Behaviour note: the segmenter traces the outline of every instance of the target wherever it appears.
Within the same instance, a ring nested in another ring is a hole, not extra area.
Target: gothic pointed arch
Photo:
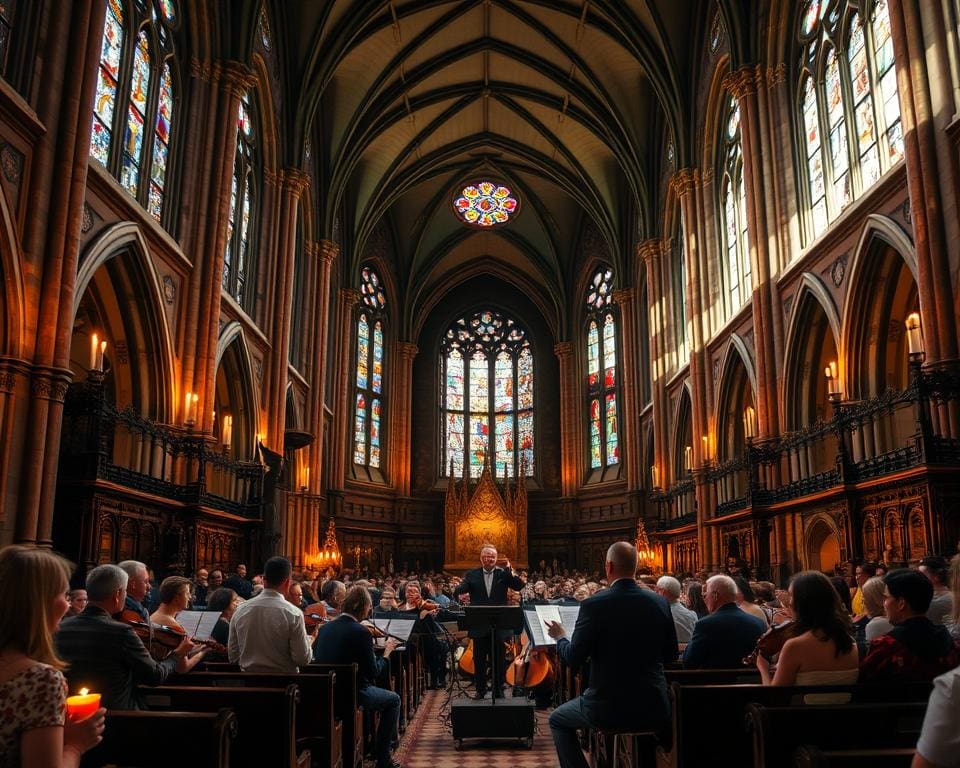
[[[105,357],[110,373],[105,380],[109,394],[120,407],[131,406],[141,415],[161,423],[171,423],[175,412],[174,391],[173,350],[161,280],[139,225],[126,221],[108,228],[90,244],[82,255],[74,295],[74,331],[71,350],[71,365],[77,372],[90,369],[92,335],[97,332],[99,342],[107,342]]]
[[[842,553],[841,546],[842,537],[835,520],[829,515],[825,513],[819,513],[805,522],[804,531],[804,553],[805,559],[804,566],[809,569],[830,573],[834,572],[835,567],[841,564]]]
[[[253,372],[252,358],[243,326],[235,321],[226,325],[221,332],[217,344],[214,403],[216,422],[214,426],[214,438],[233,457],[240,460],[250,460],[256,458],[256,442],[259,431],[259,406]]]
[[[689,479],[694,468],[693,463],[693,429],[692,400],[689,382],[685,381],[680,390],[674,411],[671,458],[671,478],[673,484]]]
[[[12,217],[6,193],[0,194],[0,280],[3,286],[2,291],[4,310],[0,313],[0,354],[18,357],[22,356],[24,319],[24,288],[21,267],[21,251],[14,221]]]
[[[747,437],[756,437],[752,434],[756,420],[756,372],[746,344],[738,334],[731,334],[721,367],[717,397],[715,433],[716,459],[721,462],[740,457],[745,451]]]

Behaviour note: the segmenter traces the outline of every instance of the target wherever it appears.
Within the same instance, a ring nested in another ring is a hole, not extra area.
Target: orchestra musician
[[[418,581],[410,580],[404,586],[405,602],[398,607],[398,611],[416,615],[418,622],[414,629],[415,636],[422,645],[429,675],[429,689],[441,689],[446,687],[448,645],[443,638],[443,630],[438,621],[456,621],[456,615],[440,607],[437,603],[423,598],[421,585]]]
[[[176,617],[181,611],[186,610],[190,603],[192,585],[189,579],[179,576],[169,576],[160,585],[160,604],[155,612],[149,617],[152,623],[171,628],[183,634],[184,628],[177,622]]]
[[[508,604],[507,589],[522,590],[525,583],[512,569],[508,560],[505,568],[496,567],[497,559],[497,548],[488,542],[482,546],[480,552],[480,567],[467,572],[455,591],[455,595],[461,595],[461,604],[501,606]],[[482,699],[486,692],[486,675],[491,648],[488,633],[478,629],[470,629],[469,636],[473,641],[474,662],[476,673],[476,698]],[[496,651],[492,663],[491,677],[494,697],[503,697],[505,666],[505,645],[512,637],[511,630],[497,631]]]

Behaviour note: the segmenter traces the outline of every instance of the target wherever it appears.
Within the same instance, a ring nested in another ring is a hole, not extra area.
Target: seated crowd
[[[103,736],[106,710],[146,710],[142,686],[157,686],[210,660],[230,661],[246,672],[295,675],[308,663],[358,664],[357,701],[366,710],[379,713],[373,744],[377,768],[393,768],[401,699],[383,680],[398,641],[389,637],[377,644],[365,620],[380,613],[407,612],[430,628],[419,645],[432,688],[446,686],[449,647],[438,622],[456,617],[465,590],[460,577],[443,573],[294,572],[286,558],[272,558],[249,581],[245,564],[226,577],[222,569],[198,568],[191,579],[172,574],[155,587],[147,565],[134,561],[100,565],[87,572],[82,588],[70,589],[74,566],[50,551],[10,545],[0,555],[0,766],[74,766]],[[575,669],[591,660],[582,696],[565,703],[554,698],[550,723],[562,768],[587,765],[575,731],[590,726],[663,732],[671,718],[663,667],[729,670],[755,665],[762,683],[770,686],[880,684],[935,682],[913,766],[960,765],[960,558],[926,557],[914,569],[858,564],[853,584],[810,570],[793,575],[784,591],[767,582],[749,581],[742,566],[721,573],[637,575],[636,549],[623,541],[610,547],[602,574],[568,571],[556,563],[516,575],[508,600],[533,604],[579,604],[581,609],[572,638],[559,623],[549,626],[561,661]],[[210,643],[194,641],[178,622],[178,614],[188,609],[218,612]],[[85,719],[67,716],[66,697],[82,685],[100,692],[102,707]],[[850,701],[827,693],[820,704]]]

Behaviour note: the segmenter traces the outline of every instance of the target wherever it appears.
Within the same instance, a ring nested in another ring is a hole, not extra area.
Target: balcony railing
[[[59,473],[61,481],[76,482],[103,480],[131,489],[190,505],[207,507],[250,519],[260,519],[263,469],[259,461],[242,461],[214,448],[209,435],[204,435],[158,423],[143,416],[130,407],[119,409],[107,400],[102,379],[94,375],[86,381],[71,384],[65,402]]]

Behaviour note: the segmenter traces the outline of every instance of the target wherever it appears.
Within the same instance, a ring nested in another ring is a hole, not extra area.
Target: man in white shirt
[[[299,672],[299,666],[308,664],[312,657],[312,645],[316,638],[316,629],[312,635],[306,632],[303,611],[287,601],[285,597],[290,585],[292,569],[291,563],[284,557],[272,557],[264,566],[264,589],[259,595],[241,604],[231,618],[228,643],[228,655],[231,662],[238,663],[243,671],[290,674]]]
[[[656,583],[656,592],[667,599],[669,603],[676,631],[677,639],[679,643],[689,642],[693,629],[698,617],[696,613],[685,606],[680,602],[681,584],[677,579],[671,576],[662,576]]]

